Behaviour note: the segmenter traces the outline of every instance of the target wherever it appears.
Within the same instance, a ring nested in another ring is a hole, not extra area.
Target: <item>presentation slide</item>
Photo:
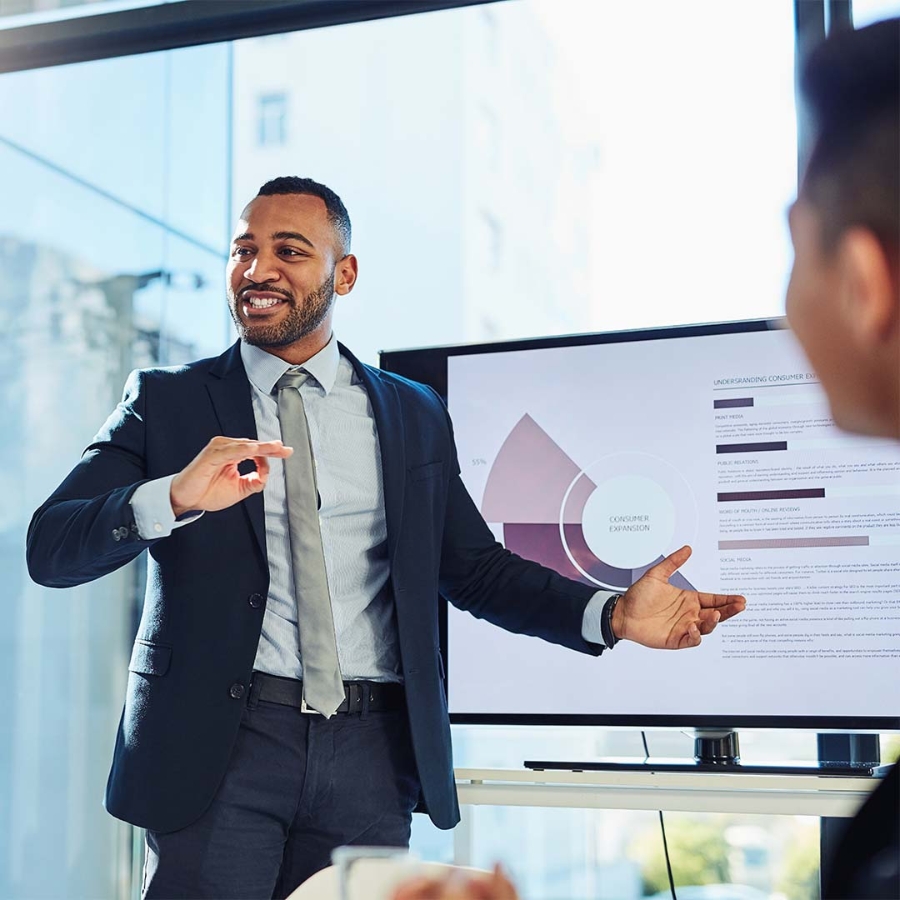
[[[894,442],[850,436],[834,426],[822,388],[790,332],[775,330],[449,356],[448,403],[454,423],[463,480],[499,540],[510,550],[598,588],[623,592],[649,568],[683,544],[691,544],[694,555],[671,582],[705,591],[744,594],[749,602],[745,613],[723,624],[696,649],[677,652],[651,651],[625,641],[598,660],[531,638],[513,635],[449,608],[449,705],[452,713],[853,717],[900,716],[900,450]]]

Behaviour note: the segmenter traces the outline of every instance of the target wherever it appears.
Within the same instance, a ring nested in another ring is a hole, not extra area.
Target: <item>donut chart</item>
[[[511,551],[549,567],[567,577],[605,589],[624,591],[670,551],[692,540],[697,528],[697,504],[689,484],[672,464],[650,453],[622,451],[601,456],[583,470],[528,414],[524,414],[507,436],[491,466],[483,496],[481,512],[487,522],[502,525],[505,545]],[[679,571],[670,578],[672,584],[688,589],[694,588]]]

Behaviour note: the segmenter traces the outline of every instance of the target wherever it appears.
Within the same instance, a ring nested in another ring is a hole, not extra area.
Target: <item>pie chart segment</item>
[[[514,553],[547,566],[565,576],[603,588],[624,591],[675,547],[691,541],[697,525],[696,502],[690,487],[674,466],[655,456],[641,452],[622,452],[606,455],[583,469],[526,413],[506,437],[490,469],[483,496],[482,513],[487,522],[502,525],[505,546]],[[669,581],[690,590],[693,586],[678,572]]]
[[[569,457],[529,415],[525,414],[508,435],[495,458],[485,488],[482,504],[482,513],[486,521],[494,523],[542,523],[558,525],[561,501],[574,480],[578,479],[580,468]],[[584,477],[575,488],[576,497],[586,498],[594,489],[594,484]]]

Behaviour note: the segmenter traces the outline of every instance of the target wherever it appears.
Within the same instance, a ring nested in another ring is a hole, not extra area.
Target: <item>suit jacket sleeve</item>
[[[535,636],[591,655],[600,655],[603,647],[584,640],[581,633],[585,608],[596,591],[593,587],[564,577],[548,568],[510,552],[497,542],[462,482],[449,417],[444,410],[451,433],[452,454],[440,565],[440,591],[455,606],[512,632]]]
[[[32,517],[26,541],[26,555],[29,574],[37,583],[51,587],[68,587],[91,581],[119,568],[140,554],[152,542],[140,540],[129,501],[136,488],[146,481],[144,413],[146,404],[145,373],[135,371],[129,377],[122,400],[69,475]]]

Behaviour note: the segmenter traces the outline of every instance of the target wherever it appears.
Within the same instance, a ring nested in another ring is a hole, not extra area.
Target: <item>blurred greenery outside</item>
[[[675,886],[740,883],[741,879],[730,863],[736,850],[727,841],[728,828],[746,824],[746,817],[739,820],[726,816],[698,819],[687,814],[670,814],[665,815],[665,826]],[[774,857],[772,882],[768,885],[754,885],[787,900],[819,900],[820,834],[817,820],[810,821],[793,830],[791,838],[783,847],[774,839],[771,846]],[[645,896],[669,890],[669,885],[661,834],[658,825],[639,833],[630,845],[628,857],[640,865]],[[896,763],[900,758],[900,734],[882,734],[881,739],[881,760],[885,763]]]
[[[690,814],[665,814],[665,827],[675,886],[747,883],[773,896],[794,900],[819,900],[819,829],[817,820],[809,819],[790,831],[790,839],[782,844],[782,836],[769,832],[765,818],[760,816],[760,827],[747,827],[747,816],[705,816],[701,819]],[[669,885],[661,834],[658,824],[639,833],[629,846],[628,857],[641,866],[644,896],[668,891]],[[748,878],[742,860],[752,859],[754,853],[771,854],[773,859],[763,867],[771,872],[771,881]],[[745,834],[754,832],[761,838],[756,846],[737,846],[728,840],[730,834]]]

